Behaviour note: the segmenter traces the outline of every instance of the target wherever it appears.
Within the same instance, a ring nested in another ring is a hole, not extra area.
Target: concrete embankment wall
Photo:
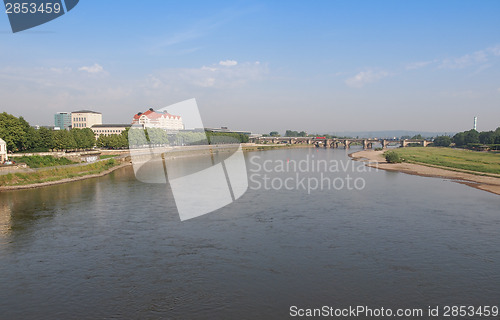
[[[58,158],[63,158],[61,157],[67,158],[72,161],[81,162],[81,161],[88,162],[93,162],[99,159],[99,155],[101,154],[101,150],[94,150],[90,151],[66,152],[62,151],[56,152],[49,152],[29,153],[25,153],[9,154],[9,158],[15,161],[15,157],[32,156],[50,156]]]

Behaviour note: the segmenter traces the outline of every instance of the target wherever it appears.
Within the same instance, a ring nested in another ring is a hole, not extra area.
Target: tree
[[[27,136],[25,131],[24,118],[22,122],[16,117],[5,112],[0,114],[0,137],[6,142],[8,150],[13,152],[23,150],[27,143]]]
[[[446,136],[439,136],[434,139],[434,145],[436,146],[449,147],[451,143],[452,142],[450,137]]]
[[[96,141],[96,146],[99,148],[106,148],[107,144],[107,140],[105,135],[100,135]]]
[[[479,132],[473,129],[464,132],[465,144],[470,144],[474,143],[475,144],[480,143],[479,136]]]
[[[285,136],[286,137],[296,137],[298,133],[297,131],[287,130],[286,129]]]
[[[76,142],[73,136],[70,132],[71,131],[63,130],[56,130],[58,131],[54,131],[53,137],[54,141],[54,148],[58,150],[66,150],[76,148]]]
[[[165,130],[158,128],[148,128],[147,130],[149,138],[150,143],[153,145],[168,145],[169,141],[167,133]]]
[[[249,141],[248,135],[232,132],[206,132],[207,137],[210,144],[228,144],[241,143],[245,143]]]
[[[101,148],[114,149],[120,149],[127,148],[128,144],[127,135],[123,134],[114,134],[112,135],[100,135],[96,142],[97,147]]]
[[[487,131],[479,133],[479,139],[480,143],[485,144],[493,144],[495,143],[496,133],[493,131]]]
[[[39,147],[42,149],[47,149],[49,150],[54,148],[54,146],[53,131],[43,127],[41,127],[41,128],[37,130]]]
[[[130,128],[130,130],[128,130],[128,141],[129,139],[130,146],[137,147],[145,145],[149,144],[148,143],[145,130],[141,128]]]
[[[455,134],[452,139],[456,146],[462,146],[466,144],[465,139],[465,134],[464,132],[460,132],[456,134]]]
[[[172,143],[179,146],[186,145],[204,145],[208,144],[207,136],[205,132],[190,132],[187,131],[183,132],[179,132],[175,135],[174,135]]]
[[[24,139],[21,140],[19,145],[18,146],[19,150],[28,150],[33,148],[35,144],[35,130],[21,115],[18,120],[24,132]]]
[[[420,140],[424,139],[421,134],[418,134],[414,136],[410,139],[418,140]]]
[[[75,148],[79,148],[77,149],[83,148],[84,141],[84,137],[81,131],[81,129],[77,128],[72,128],[70,131],[71,137],[72,135],[74,142],[75,140]]]
[[[402,160],[397,152],[393,151],[389,151],[384,154],[387,162],[390,163],[401,163],[402,161]]]
[[[277,131],[273,131],[269,133],[269,136],[274,137],[280,137],[280,135]]]
[[[94,132],[89,128],[85,128],[81,129],[78,130],[80,130],[79,135],[80,135],[80,139],[78,147],[84,149],[91,149],[95,144],[96,139],[95,136]]]

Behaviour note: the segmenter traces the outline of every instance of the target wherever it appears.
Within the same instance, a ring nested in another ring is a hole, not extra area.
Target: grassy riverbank
[[[66,166],[62,165],[55,168],[43,170],[39,170],[32,172],[23,172],[11,173],[4,175],[0,175],[0,190],[9,190],[41,187],[54,184],[75,181],[98,176],[104,175],[120,167],[127,165],[126,161],[120,164],[124,160],[112,159],[119,154],[110,154],[108,155],[101,155],[101,159],[109,159],[105,161],[102,161],[87,165],[79,166]],[[312,147],[309,145],[287,145],[283,144],[277,145],[266,145],[242,144],[243,152],[256,151],[262,151],[276,149],[304,147]],[[31,168],[46,166],[50,164],[55,164],[52,159],[34,156],[29,160],[37,160],[30,163]],[[196,152],[191,152],[190,155],[199,155],[202,153]]]
[[[416,148],[411,148],[391,149],[402,155],[406,159],[410,159],[405,162],[399,163],[387,163],[383,155],[384,151],[367,150],[359,151],[349,155],[355,160],[362,161],[367,161],[367,165],[379,169],[391,171],[397,171],[409,174],[423,176],[445,178],[479,189],[500,195],[500,174],[460,169],[456,167],[466,167],[463,162],[478,162],[474,169],[495,171],[496,163],[495,158],[491,159],[489,154],[476,152],[472,154],[466,154],[474,151],[459,150],[446,148]],[[478,160],[477,155],[487,155],[484,159],[481,156]],[[426,162],[417,162],[411,158]],[[485,163],[480,164],[482,159]],[[449,166],[442,165],[447,163]],[[499,155],[491,154],[498,157]],[[437,161],[434,157],[438,157]],[[472,168],[469,164],[468,168]]]
[[[66,167],[62,166],[57,168],[32,172],[25,172],[11,173],[0,176],[0,187],[20,186],[45,183],[50,182],[68,179],[73,179],[86,176],[99,174],[108,170],[120,164],[114,159],[111,159],[81,166]]]
[[[28,167],[33,168],[49,167],[56,166],[60,166],[72,164],[76,164],[76,163],[64,157],[59,158],[48,155],[44,156],[35,155],[33,156],[25,156],[14,158],[15,161],[21,163],[25,163]]]
[[[436,166],[470,171],[482,173],[500,174],[500,154],[496,153],[479,152],[461,149],[430,147],[425,148],[414,147],[400,148],[392,150],[400,155],[400,156],[405,162]]]

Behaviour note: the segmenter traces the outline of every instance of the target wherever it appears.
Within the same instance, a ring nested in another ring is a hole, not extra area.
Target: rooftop
[[[145,116],[149,118],[150,119],[156,119],[162,117],[162,116],[165,117],[180,119],[180,116],[170,114],[166,111],[161,111],[159,112],[155,111],[152,107],[145,112],[140,112],[135,115],[134,116],[133,118],[137,120],[138,118],[139,120],[141,116]]]
[[[73,111],[72,113],[88,113],[101,114],[100,112],[90,111],[92,110],[81,110],[77,111]]]
[[[131,127],[131,124],[96,124],[91,127],[92,128],[100,128],[117,127]]]

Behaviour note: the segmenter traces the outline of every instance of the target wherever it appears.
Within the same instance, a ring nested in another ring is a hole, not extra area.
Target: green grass
[[[25,156],[14,158],[12,159],[17,162],[24,163],[31,168],[36,168],[56,166],[73,164],[77,163],[63,157],[57,158],[49,155],[45,156],[40,156],[36,155],[34,156]]]
[[[405,162],[427,164],[457,169],[473,171],[481,173],[487,173],[500,174],[500,154],[494,153],[481,152],[459,149],[436,147],[428,147],[424,148],[402,148],[394,149],[404,160]]]
[[[113,158],[119,155],[113,154],[115,155],[111,154],[109,155],[100,155],[100,159],[102,159],[100,160],[105,159]]]
[[[102,161],[83,166],[71,167],[60,167],[52,169],[44,170],[28,173],[11,173],[4,175],[0,175],[0,186],[10,186],[27,185],[37,183],[49,182],[54,181],[100,173],[109,169],[119,164],[113,159],[110,159],[106,161]]]

